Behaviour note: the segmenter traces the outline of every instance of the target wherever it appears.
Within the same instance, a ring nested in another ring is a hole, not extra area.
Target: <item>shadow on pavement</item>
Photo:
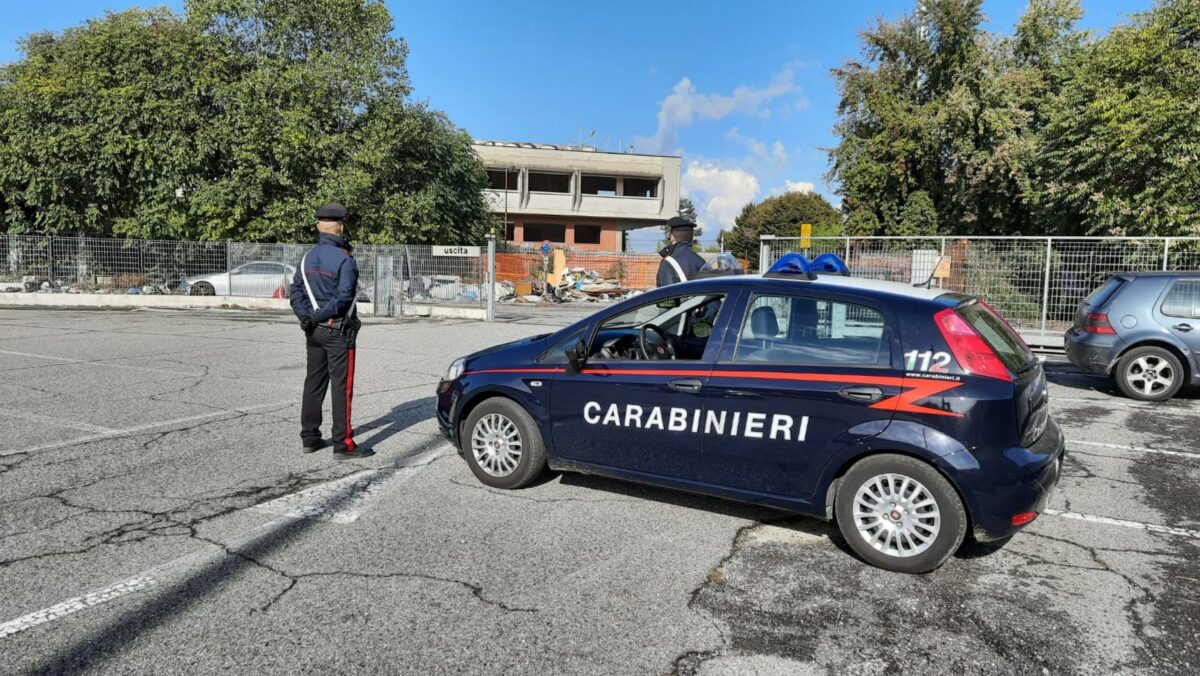
[[[101,661],[124,654],[129,645],[145,638],[147,634],[172,621],[179,615],[196,605],[222,585],[236,579],[238,575],[252,569],[264,569],[286,578],[291,577],[262,560],[321,522],[316,519],[282,519],[278,525],[265,529],[262,534],[232,547],[214,540],[209,543],[226,549],[224,554],[214,553],[214,560],[189,573],[185,579],[158,587],[156,597],[146,603],[137,603],[120,617],[100,630],[91,633],[53,655],[33,669],[31,673],[51,674],[72,673],[86,669],[96,669]],[[404,461],[442,445],[446,441],[439,437],[422,441],[393,463],[400,468]],[[330,502],[341,502],[360,489],[352,483],[327,498]]]
[[[360,435],[365,431],[371,432],[370,436],[358,439],[357,443],[362,446],[371,447],[379,444],[402,431],[434,417],[436,402],[436,397],[427,397],[413,401],[406,402],[395,407],[389,412],[366,423],[356,426],[356,433]]]

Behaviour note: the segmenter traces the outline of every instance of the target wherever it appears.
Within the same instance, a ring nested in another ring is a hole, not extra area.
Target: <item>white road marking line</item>
[[[1183,457],[1200,460],[1200,454],[1188,452],[1155,449],[1144,447],[1138,447],[1099,442],[1068,440],[1067,445],[1083,445],[1110,449],[1122,451],[1157,454]]]
[[[103,433],[114,432],[112,428],[103,427],[81,422],[68,421],[50,417],[24,412],[7,410],[9,411],[0,411],[0,416],[16,419],[24,420],[41,424],[59,427],[63,427],[85,431]]]
[[[147,575],[142,575],[115,584],[79,597],[73,598],[45,609],[0,624],[0,639],[61,618],[79,611],[114,600],[131,593],[145,589],[156,583],[155,579]]]
[[[258,410],[293,403],[294,399],[247,407],[218,411],[151,423],[123,429],[116,429],[105,432],[87,436],[25,448],[0,450],[0,456],[49,450],[136,433],[163,427],[198,421],[241,413],[248,413]]]
[[[350,523],[357,520],[370,503],[408,479],[426,464],[451,452],[445,448],[435,448],[408,459],[404,465],[363,471],[291,494],[251,507],[253,511],[293,518],[313,519],[338,523]]]
[[[241,511],[261,511],[262,507],[277,503],[289,505],[288,511],[279,517],[227,540],[220,552],[207,549],[177,558],[125,580],[0,624],[0,640],[39,625],[55,621],[75,613],[148,589],[201,564],[206,564],[228,555],[227,550],[237,550],[260,535],[301,519],[313,519],[343,523],[353,522],[359,517],[369,501],[382,495],[384,488],[396,488],[439,457],[452,453],[450,449],[444,445],[406,459],[395,466],[358,473]],[[348,480],[379,473],[388,473],[384,481],[368,482],[366,487],[352,491],[348,497],[336,492],[356,483]],[[301,495],[317,500],[306,505],[297,500],[279,501]]]
[[[1093,523],[1130,528],[1196,539],[1200,539],[1200,530],[1193,530],[1182,528],[1159,525],[1080,513],[1069,511],[1062,511],[1054,509],[1044,509],[1043,514]]]

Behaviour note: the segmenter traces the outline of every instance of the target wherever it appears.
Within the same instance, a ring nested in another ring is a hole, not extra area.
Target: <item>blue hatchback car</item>
[[[1124,394],[1132,398],[1147,401],[1159,401],[1171,398],[1187,383],[1200,384],[1200,272],[1168,272],[1116,273],[1079,305],[1072,328],[1064,336],[1067,356],[1072,363],[1083,370],[1111,377]]]
[[[1065,448],[1061,432],[1048,414],[1047,387],[1041,365],[1007,323],[979,299],[939,290],[850,277],[837,259],[814,268],[802,257],[790,253],[763,276],[725,276],[672,285],[620,302],[553,334],[531,337],[454,360],[438,387],[437,416],[444,433],[457,444],[475,476],[489,486],[515,490],[530,483],[547,468],[590,473],[753,503],[836,521],[849,546],[867,562],[892,571],[920,573],[938,568],[971,533],[978,542],[1008,538],[1042,511],[1060,473]]]

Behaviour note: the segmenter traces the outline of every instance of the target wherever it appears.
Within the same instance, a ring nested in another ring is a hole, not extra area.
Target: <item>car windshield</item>
[[[656,303],[640,306],[618,315],[604,323],[605,328],[635,328],[650,324],[662,326],[668,325],[674,319],[709,300],[712,296],[704,295],[696,295],[686,297],[665,299]]]

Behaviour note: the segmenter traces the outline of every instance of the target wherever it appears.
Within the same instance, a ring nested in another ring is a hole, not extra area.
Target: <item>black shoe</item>
[[[333,451],[333,456],[337,459],[341,460],[348,459],[366,458],[375,455],[375,450],[364,447],[357,447],[353,450],[345,449],[341,449]]]
[[[322,449],[330,445],[323,439],[319,439],[315,441],[304,441],[301,450],[304,453],[312,453]]]

